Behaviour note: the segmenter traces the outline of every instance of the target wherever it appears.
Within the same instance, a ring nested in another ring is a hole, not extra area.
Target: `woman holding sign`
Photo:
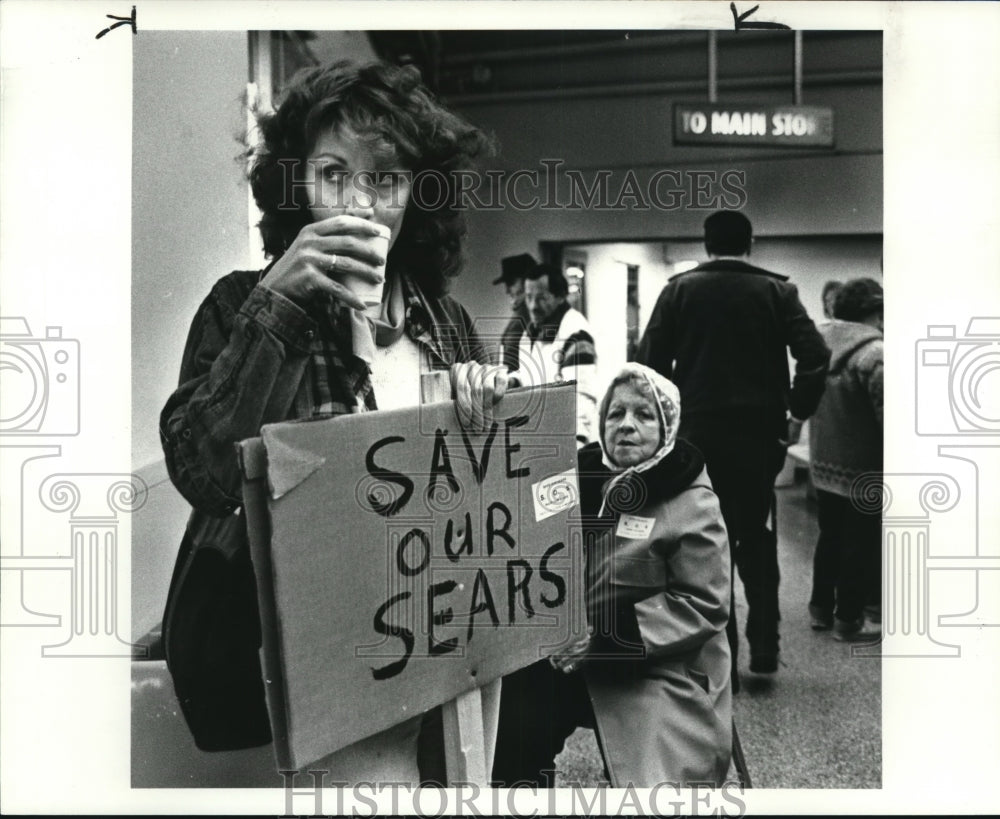
[[[551,786],[555,758],[576,726],[594,727],[612,786],[652,787],[658,784],[724,783],[729,768],[732,738],[730,655],[725,631],[730,605],[730,562],[725,525],[699,451],[677,436],[681,403],[676,386],[651,369],[629,363],[613,380],[598,410],[600,439],[578,452],[583,539],[587,551],[586,592],[590,634],[568,650],[504,678],[494,777],[499,786],[522,781]]]
[[[254,580],[241,504],[241,482],[234,443],[258,435],[263,424],[419,405],[428,374],[442,376],[455,398],[465,428],[485,429],[506,387],[504,375],[490,368],[467,311],[446,295],[450,280],[459,274],[463,225],[449,186],[486,146],[484,135],[433,100],[413,67],[337,63],[308,70],[296,77],[276,112],[259,115],[260,143],[250,150],[252,191],[263,216],[259,226],[270,263],[263,271],[237,271],[219,279],[199,309],[190,328],[178,386],[161,413],[160,432],[171,480],[194,508],[176,565],[164,619],[164,643],[178,698],[198,746],[209,751],[264,745],[271,740],[258,656],[261,638]],[[322,760],[333,779],[415,782],[418,717]],[[432,202],[419,202],[418,177],[437,183]]]

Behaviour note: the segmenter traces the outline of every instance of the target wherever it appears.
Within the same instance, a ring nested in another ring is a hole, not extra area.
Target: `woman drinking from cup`
[[[423,171],[447,185],[487,146],[484,135],[433,100],[413,67],[335,63],[297,75],[276,111],[258,116],[261,144],[251,149],[250,185],[263,215],[259,228],[271,263],[262,271],[237,271],[218,280],[193,319],[181,367],[180,383],[161,413],[160,432],[171,480],[194,508],[177,563],[164,620],[164,640],[177,694],[198,746],[207,750],[246,748],[271,740],[259,664],[260,629],[234,443],[259,434],[263,424],[419,405],[422,375],[438,374],[455,397],[460,420],[468,429],[484,429],[507,385],[476,338],[468,312],[446,294],[449,281],[459,273],[463,224],[450,196],[435,196],[436,207],[415,206],[412,186]],[[335,779],[415,782],[418,717],[332,755],[320,764]]]
[[[725,525],[700,452],[678,436],[680,397],[675,385],[647,367],[628,363],[613,380],[599,408],[600,440],[578,451],[583,542],[586,553],[586,594],[589,634],[562,652],[504,679],[494,775],[496,785],[526,782],[551,786],[554,759],[577,726],[594,727],[612,787],[649,787],[668,782],[685,788],[696,782],[722,784],[730,766],[732,736],[730,657],[725,631],[730,605],[730,563]]]

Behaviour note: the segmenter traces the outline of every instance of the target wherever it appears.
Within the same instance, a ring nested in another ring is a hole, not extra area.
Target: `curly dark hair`
[[[858,278],[847,282],[838,292],[833,309],[834,318],[847,321],[860,322],[865,320],[869,316],[883,312],[883,288],[879,283],[870,278]]]
[[[492,149],[492,141],[478,129],[443,107],[423,85],[419,70],[412,66],[399,67],[380,62],[360,65],[345,60],[300,71],[293,79],[275,112],[256,113],[261,142],[246,153],[250,161],[249,178],[254,197],[263,215],[259,225],[266,254],[273,259],[282,256],[302,228],[311,221],[306,188],[306,160],[322,131],[345,127],[362,139],[375,155],[390,159],[399,167],[414,174],[430,173],[447,186],[446,196],[437,197],[436,207],[408,205],[398,237],[389,255],[388,267],[403,266],[428,295],[439,296],[447,292],[450,280],[460,273],[465,223],[454,194],[455,171],[472,168],[474,159]]]

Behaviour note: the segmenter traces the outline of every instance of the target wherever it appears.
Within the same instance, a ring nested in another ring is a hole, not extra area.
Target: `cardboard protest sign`
[[[279,765],[298,768],[556,651],[584,628],[580,549],[571,544],[568,516],[577,504],[574,386],[569,384],[511,392],[496,408],[495,420],[488,433],[470,434],[461,429],[451,401],[408,409],[351,415],[327,420],[266,426],[260,438],[241,443],[245,498],[261,607],[265,676]]]

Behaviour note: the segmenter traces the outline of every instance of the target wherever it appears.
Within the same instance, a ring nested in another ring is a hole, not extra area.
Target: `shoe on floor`
[[[844,642],[852,642],[875,641],[882,638],[881,624],[868,623],[863,617],[853,621],[845,621],[838,618],[833,623],[833,639]]]
[[[833,625],[833,616],[831,612],[825,610],[820,607],[809,603],[810,623],[812,630],[817,631],[821,631],[830,630]]]
[[[751,654],[749,668],[752,673],[765,674],[775,673],[778,669],[778,656],[776,652],[774,653],[763,653]]]
[[[871,624],[875,624],[879,625],[882,623],[881,606],[872,605],[864,606],[864,615],[866,620]]]

